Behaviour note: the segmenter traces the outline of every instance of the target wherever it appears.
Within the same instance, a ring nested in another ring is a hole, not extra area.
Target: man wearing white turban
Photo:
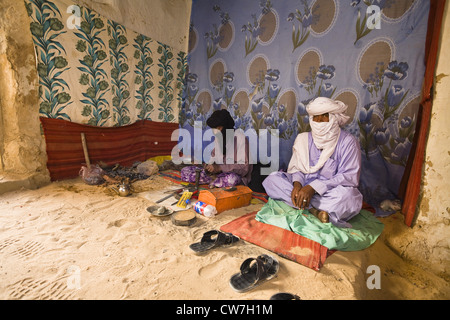
[[[269,197],[275,200],[280,200],[297,209],[308,209],[324,223],[330,222],[337,227],[351,228],[349,221],[361,212],[364,198],[358,189],[361,170],[361,151],[358,141],[349,133],[340,128],[348,122],[349,117],[345,115],[348,107],[344,103],[326,98],[317,98],[307,106],[307,111],[310,116],[311,133],[303,133],[298,136],[293,147],[293,155],[287,172],[277,172],[272,174],[265,180],[263,185]]]

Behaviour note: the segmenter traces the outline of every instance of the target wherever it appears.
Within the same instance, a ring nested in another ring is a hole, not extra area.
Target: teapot
[[[110,189],[111,189],[117,193],[120,197],[127,197],[132,194],[132,187],[130,184],[126,183],[120,183],[117,188],[115,187],[110,187]]]

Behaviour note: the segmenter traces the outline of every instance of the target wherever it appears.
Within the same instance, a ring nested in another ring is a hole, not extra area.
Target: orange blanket
[[[243,240],[273,252],[282,257],[298,263],[314,270],[319,271],[323,266],[327,258],[335,252],[330,250],[316,242],[294,233],[277,227],[259,222],[255,220],[257,211],[237,219],[226,225],[220,228],[223,232],[227,232],[239,237]]]

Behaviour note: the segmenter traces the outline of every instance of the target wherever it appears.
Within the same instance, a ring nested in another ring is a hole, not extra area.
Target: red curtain
[[[173,148],[177,145],[177,141],[171,141],[172,133],[179,128],[179,124],[167,123],[161,123],[144,120],[128,126],[108,128],[82,125],[63,120],[40,118],[44,132],[46,143],[48,159],[47,165],[52,181],[70,179],[78,177],[81,167],[86,162],[81,141],[81,133],[85,133],[91,164],[97,164],[100,160],[109,165],[120,164],[124,166],[129,166],[138,161],[142,162],[157,156],[170,156]]]
[[[437,62],[438,52],[439,52],[444,11],[445,11],[446,0],[430,0],[431,7],[430,11],[427,44],[426,58],[427,68],[426,72],[421,105],[419,111],[417,126],[413,150],[412,150],[399,193],[399,196],[404,199],[403,204],[402,212],[405,216],[405,223],[410,227],[412,226],[416,216],[422,181],[426,147],[430,126],[432,111],[434,84]]]

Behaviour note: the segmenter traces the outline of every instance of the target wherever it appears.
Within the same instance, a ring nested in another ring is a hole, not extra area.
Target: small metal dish
[[[190,210],[185,210],[187,211],[182,211],[175,213],[171,216],[172,223],[177,226],[188,227],[189,227],[195,224],[197,220],[197,215],[194,211]]]
[[[175,212],[163,206],[152,206],[146,209],[150,213],[154,216],[160,217],[164,217],[172,215]]]

